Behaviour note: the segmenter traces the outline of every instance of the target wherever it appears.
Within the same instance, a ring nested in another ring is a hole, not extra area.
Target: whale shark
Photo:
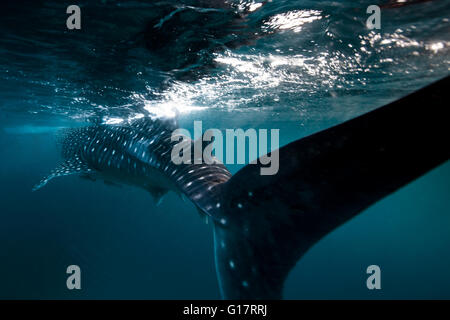
[[[162,119],[141,118],[132,120],[124,124],[100,124],[72,129],[66,129],[62,131],[58,142],[61,146],[63,161],[33,188],[34,192],[56,177],[77,174],[90,180],[102,180],[108,184],[120,184],[140,187],[148,191],[158,203],[169,190],[194,200],[201,213],[210,213],[212,208],[208,204],[214,196],[213,188],[229,179],[231,175],[224,165],[215,158],[202,160],[212,164],[195,164],[195,154],[192,155],[191,164],[187,165],[183,164],[179,165],[172,163],[172,150],[179,142],[172,139],[173,133],[178,127],[176,119]],[[189,144],[195,149],[194,141],[187,137],[183,136],[183,144]],[[210,199],[204,202],[203,198]]]
[[[277,175],[260,175],[261,163],[249,164],[232,176],[224,164],[216,159],[203,164],[185,163],[177,165],[171,161],[171,151],[176,143],[170,136],[178,127],[176,119],[159,119],[143,118],[116,124],[99,124],[64,130],[60,139],[63,161],[35,187],[34,191],[43,188],[52,178],[76,174],[91,179],[102,179],[107,182],[137,186],[146,190],[157,200],[170,191],[180,194],[192,201],[200,213],[212,220],[216,269],[221,294],[224,299],[281,299],[284,283],[290,271],[307,251],[326,235],[370,206],[449,159],[447,110],[448,106],[450,76],[396,101],[350,120],[293,142],[278,149],[280,166]],[[185,140],[192,147],[195,143],[191,140]]]

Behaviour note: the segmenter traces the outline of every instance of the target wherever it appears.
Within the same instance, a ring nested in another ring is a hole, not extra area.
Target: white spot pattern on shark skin
[[[200,193],[198,194],[197,194],[194,196],[193,197],[194,200],[200,200],[198,199],[202,198],[202,194]]]
[[[246,288],[249,286],[248,282],[244,280],[243,282],[242,280],[242,286]]]
[[[229,263],[231,269],[234,269],[235,267],[234,261],[232,260],[230,260]]]
[[[170,149],[166,151],[161,154],[161,156],[165,157],[164,156],[168,153],[169,153]]]
[[[216,208],[220,208],[221,206],[220,202],[219,204],[218,202],[216,205]]]
[[[250,197],[254,196],[253,195],[253,194],[250,190],[248,193],[249,198]]]
[[[54,178],[73,174],[78,173],[85,172],[87,173],[91,171],[86,164],[79,160],[74,158],[66,160],[54,169],[51,172],[48,176],[41,180],[39,184],[35,185],[32,190],[35,191],[41,188],[47,184],[50,180]]]
[[[184,191],[191,200],[199,202],[199,207],[206,212],[211,212],[217,204],[217,200],[204,203],[205,189],[212,190],[217,179],[211,179],[212,183],[207,182],[211,178],[215,178],[214,171],[220,175],[223,169],[219,166],[212,171],[210,165],[183,165],[175,168],[170,159],[170,154],[173,144],[169,135],[162,135],[166,132],[159,133],[154,128],[152,141],[150,133],[138,132],[129,128],[113,128],[109,127],[91,127],[84,133],[74,133],[70,140],[66,140],[68,145],[69,155],[73,152],[78,152],[92,148],[92,152],[81,153],[81,157],[96,167],[95,171],[101,172],[104,167],[107,176],[119,174],[116,170],[121,170],[120,179],[126,178],[123,174],[138,176],[144,172],[149,172],[149,167],[160,168],[161,172],[168,172],[164,175],[173,182],[180,181],[176,184],[180,189],[190,188]],[[71,174],[75,170],[81,173],[81,169],[64,170],[63,174]],[[224,225],[227,224],[227,220],[221,218],[220,223]],[[91,138],[92,144],[85,144]],[[142,126],[144,130],[148,130],[148,126]],[[134,134],[135,139],[129,139]]]
[[[243,205],[240,203],[238,203],[237,206],[240,210],[241,209],[243,208]]]

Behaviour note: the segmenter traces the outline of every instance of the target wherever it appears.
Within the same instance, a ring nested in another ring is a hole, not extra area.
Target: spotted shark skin
[[[38,184],[32,189],[35,191],[43,187],[52,179],[56,177],[77,174],[92,180],[103,180],[108,183],[130,185],[139,187],[149,191],[157,201],[170,190],[193,200],[202,213],[208,214],[215,209],[209,204],[214,197],[213,189],[218,185],[227,181],[231,175],[224,165],[217,160],[212,164],[195,164],[192,158],[192,164],[175,165],[171,160],[171,153],[173,146],[179,141],[171,141],[172,133],[176,128],[176,120],[153,120],[147,118],[135,120],[121,125],[108,125],[104,124],[67,130],[62,136],[61,142],[63,162]],[[184,136],[185,141],[194,149],[194,142]]]
[[[99,125],[70,130],[61,141],[64,161],[34,189],[39,189],[54,177],[77,174],[99,177],[109,181],[141,187],[158,197],[170,190],[184,195],[194,203],[201,213],[208,215],[213,222],[216,269],[222,297],[226,299],[282,299],[283,284],[289,272],[307,251],[326,235],[373,204],[449,159],[447,111],[448,107],[450,76],[397,101],[339,125],[293,142],[279,149],[280,171],[274,176],[260,176],[261,163],[247,165],[232,177],[224,165],[218,162],[210,164],[188,164],[176,165],[170,161],[173,144],[170,137],[177,124],[173,121],[154,121],[143,119],[120,125]]]

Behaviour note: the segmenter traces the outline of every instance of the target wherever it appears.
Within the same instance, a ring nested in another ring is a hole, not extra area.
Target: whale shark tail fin
[[[450,76],[408,96],[357,118],[294,142],[279,149],[279,172],[275,175],[260,176],[260,164],[246,166],[221,187],[222,214],[228,221],[214,224],[216,263],[220,287],[225,299],[274,299],[281,298],[284,281],[290,271],[306,251],[324,236],[374,203],[449,159],[448,130],[448,120],[447,116]]]

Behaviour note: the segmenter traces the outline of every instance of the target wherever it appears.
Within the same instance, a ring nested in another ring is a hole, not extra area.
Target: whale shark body
[[[122,125],[111,125],[103,124],[67,130],[62,136],[61,142],[64,161],[37,185],[32,190],[38,190],[55,177],[76,174],[92,180],[103,180],[108,183],[130,185],[142,188],[150,192],[157,202],[167,191],[173,191],[193,199],[200,210],[206,213],[212,209],[203,202],[202,197],[208,197],[214,186],[225,182],[232,176],[225,166],[216,160],[212,165],[203,164],[179,165],[174,164],[171,160],[171,153],[173,148],[179,141],[172,141],[172,133],[177,127],[175,119],[159,119],[155,121],[148,118],[141,118]],[[194,142],[186,137],[184,137],[183,143],[191,144],[194,149]]]
[[[36,186],[35,190],[42,188],[51,178],[74,174],[110,182],[137,186],[147,190],[157,199],[170,190],[183,195],[193,202],[201,213],[207,215],[213,221],[216,267],[222,297],[228,299],[277,299],[282,297],[283,284],[289,272],[306,251],[324,236],[374,203],[449,159],[448,134],[446,112],[450,78],[446,78],[397,101],[344,123],[291,143],[279,149],[280,168],[278,174],[271,176],[260,175],[260,164],[247,165],[233,177],[222,163],[214,161],[209,164],[174,164],[171,160],[171,152],[176,142],[171,140],[171,133],[178,127],[174,119],[153,120],[145,118],[114,125],[101,124],[65,131],[61,142],[63,162]]]

